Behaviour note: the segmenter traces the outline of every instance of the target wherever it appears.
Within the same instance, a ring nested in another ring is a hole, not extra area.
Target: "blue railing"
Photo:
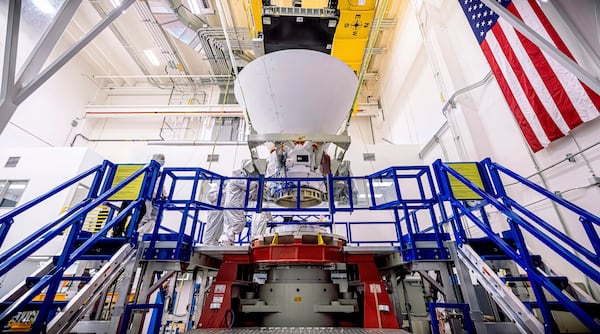
[[[411,235],[430,233],[436,236],[431,240],[438,240],[438,247],[444,252],[442,233],[438,218],[441,214],[440,204],[430,168],[426,166],[407,166],[405,167],[392,167],[364,177],[334,177],[330,175],[322,178],[265,178],[261,175],[253,177],[227,177],[199,168],[165,168],[162,175],[159,188],[165,195],[164,199],[155,201],[159,207],[159,213],[152,237],[147,238],[149,244],[146,259],[158,258],[157,244],[161,240],[176,241],[176,249],[167,254],[169,259],[187,261],[193,249],[192,244],[202,243],[205,224],[200,218],[200,212],[208,210],[243,210],[247,213],[266,211],[272,212],[274,219],[269,225],[302,224],[318,225],[331,229],[335,225],[339,226],[336,231],[345,230],[348,242],[352,244],[378,244],[401,245],[404,233],[409,236],[407,244],[411,252],[416,252],[416,244]],[[339,222],[332,220],[323,222],[318,219],[305,219],[309,215],[333,217],[336,212],[352,212],[359,210],[388,210],[392,212],[393,221],[380,223],[390,227],[392,232],[373,241],[353,234],[353,229],[369,222]],[[308,184],[318,184],[328,195],[321,204],[308,208],[303,208],[299,200],[301,188]],[[265,196],[258,196],[266,188],[277,190],[283,188],[289,193],[296,193],[296,202],[289,207],[271,206]],[[224,200],[226,182],[239,181],[247,187],[243,196],[243,207],[227,207]],[[210,183],[218,185],[218,204],[211,204],[204,198]],[[238,236],[237,244],[245,244],[250,241],[246,230]],[[294,217],[292,222],[275,221],[277,216]],[[166,226],[171,226],[172,233],[165,233]],[[173,218],[173,212],[178,212],[180,218]],[[162,219],[169,211],[170,219]]]
[[[485,189],[479,188],[472,180],[468,179],[449,165],[438,160],[433,164],[438,184],[441,190],[441,199],[451,202],[453,215],[450,219],[455,238],[459,244],[468,242],[466,230],[460,217],[467,217],[468,221],[499,247],[527,273],[541,313],[544,319],[544,325],[547,332],[557,331],[556,324],[552,316],[543,288],[593,332],[600,332],[600,324],[573,300],[566,295],[545,275],[534,264],[531,252],[525,240],[524,232],[541,242],[546,247],[552,250],[590,279],[600,284],[598,246],[593,246],[593,250],[588,249],[512,199],[506,192],[501,175],[508,176],[560,206],[578,215],[586,233],[586,237],[593,244],[599,239],[596,231],[591,224],[600,225],[600,218],[544,189],[489,159],[485,159],[477,165]],[[508,234],[513,237],[516,247],[510,245],[500,236],[502,231],[498,231],[487,219],[485,211],[481,211],[485,206],[494,208],[506,217],[509,228]],[[457,200],[453,194],[449,176],[453,177],[480,197],[480,203],[474,208],[466,205],[465,201]],[[479,210],[479,215],[475,214]]]
[[[158,194],[165,194],[154,199],[158,212],[152,233],[146,236],[149,243],[145,257],[150,260],[156,255],[160,240],[177,241],[166,258],[178,261],[189,261],[194,244],[201,243],[204,228],[199,213],[209,210],[243,210],[247,213],[268,211],[277,216],[295,217],[291,222],[270,221],[270,225],[303,224],[325,226],[335,233],[344,230],[349,244],[387,244],[398,247],[407,260],[419,260],[416,254],[419,241],[435,241],[442,254],[436,253],[436,259],[448,259],[444,245],[446,224],[451,228],[456,241],[460,244],[469,242],[462,218],[466,217],[476,229],[482,232],[527,272],[548,330],[556,328],[543,292],[544,288],[592,330],[600,332],[600,326],[577,303],[572,301],[535,267],[523,233],[529,233],[596,282],[600,283],[599,238],[595,228],[600,224],[599,218],[525,179],[502,166],[487,159],[477,164],[483,187],[479,187],[447,164],[437,161],[432,168],[439,188],[438,194],[429,166],[391,167],[364,177],[283,178],[245,177],[227,177],[199,168],[165,168],[159,181]],[[39,329],[53,311],[53,299],[65,270],[82,256],[122,219],[130,215],[135,222],[145,200],[151,198],[159,167],[154,161],[112,188],[111,180],[115,177],[115,165],[105,162],[60,185],[49,192],[0,217],[0,242],[4,240],[14,222],[15,217],[84,179],[93,176],[94,180],[86,199],[0,255],[0,276],[59,235],[70,229],[64,250],[57,259],[56,270],[40,279],[30,290],[0,314],[0,323],[4,323],[43,290],[47,288],[47,296],[34,326]],[[508,196],[502,181],[503,177],[513,179],[577,215],[592,247],[584,247]],[[99,232],[82,241],[80,237],[82,221],[88,212],[109,200],[112,196],[143,173],[145,178],[139,197],[115,215],[116,207],[110,209],[109,218]],[[320,184],[329,196],[319,205],[303,209],[299,200],[289,208],[273,206],[262,195],[265,189],[277,185],[283,185],[287,192],[299,195],[303,186],[309,182]],[[358,210],[388,210],[393,218],[389,221],[335,221],[336,212],[352,212]],[[516,247],[507,243],[489,220],[485,210],[491,206],[508,219],[511,234],[515,240]],[[224,203],[225,184],[240,179],[246,186],[242,207],[226,207]],[[478,196],[478,203],[467,203],[454,197],[450,175]],[[392,231],[372,241],[353,231],[367,224],[381,224]],[[219,187],[217,204],[208,203],[204,197],[211,182]],[[126,234],[130,237],[134,235],[136,227],[131,223]],[[238,238],[242,244],[249,241],[247,236]],[[178,213],[181,219],[173,219]]]
[[[51,241],[68,231],[68,235],[62,252],[57,257],[54,268],[51,273],[42,277],[26,292],[0,314],[0,324],[4,327],[14,314],[22,310],[36,296],[46,289],[44,299],[32,328],[32,332],[40,332],[46,322],[51,318],[55,311],[54,299],[65,272],[70,266],[80,259],[118,223],[131,215],[131,221],[135,222],[140,213],[140,208],[144,201],[151,198],[154,184],[159,167],[158,163],[153,162],[143,167],[113,187],[112,185],[117,165],[106,161],[101,165],[97,166],[58,186],[47,193],[23,205],[0,217],[0,223],[3,228],[3,238],[13,224],[15,217],[29,209],[44,204],[46,200],[93,174],[93,178],[87,198],[74,206],[62,215],[0,254],[0,276],[5,274]],[[86,215],[92,210],[103,204],[142,174],[144,179],[137,200],[132,201],[128,206],[106,222],[99,232],[81,240],[82,226]],[[137,227],[130,223],[127,236],[132,236]]]

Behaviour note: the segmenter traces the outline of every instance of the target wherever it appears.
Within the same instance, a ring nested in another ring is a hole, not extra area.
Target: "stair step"
[[[96,254],[98,255],[90,254],[86,254],[79,257],[79,260],[92,261],[106,261],[111,259],[113,255],[109,254]]]
[[[31,301],[21,309],[19,310],[22,311],[39,310],[43,303],[43,301]],[[52,307],[63,308],[67,305],[69,301],[55,301],[52,303]],[[4,311],[7,308],[11,306],[14,302],[15,301],[8,301],[0,303],[0,310]]]
[[[565,289],[569,285],[568,278],[564,276],[554,276],[550,277],[547,277],[551,282],[561,290]],[[528,277],[526,276],[512,276],[508,277],[500,277],[500,279],[504,282],[524,282],[529,281]]]
[[[91,276],[66,276],[61,280],[66,281],[83,281],[87,282],[91,280]],[[31,287],[41,280],[41,277],[28,277],[24,280],[26,281],[26,285],[27,287]]]
[[[111,256],[117,252],[122,246],[129,241],[125,238],[116,238],[101,238],[85,253],[86,257],[88,255],[96,256],[97,255],[109,255]],[[76,248],[83,244],[88,239],[82,238],[78,238],[76,244]]]
[[[505,256],[508,258],[507,254],[493,241],[487,237],[481,238],[472,238],[467,240],[467,243],[474,249],[476,253],[483,257],[486,256]],[[516,249],[516,244],[514,238],[510,237],[504,237],[503,240],[514,249]]]
[[[600,303],[583,302],[579,301],[575,301],[576,304],[589,314],[597,318],[600,317]],[[552,310],[559,311],[565,311],[569,312],[562,303],[555,301],[547,302],[548,308],[549,306]],[[530,309],[539,307],[537,301],[531,301],[527,302],[522,302]]]
[[[512,260],[508,255],[504,254],[505,255],[482,255],[481,258],[486,261],[495,261]],[[531,258],[535,267],[539,267],[542,263],[542,259],[540,255],[530,255]]]

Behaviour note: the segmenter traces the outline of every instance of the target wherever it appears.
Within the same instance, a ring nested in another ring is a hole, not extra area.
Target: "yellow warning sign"
[[[293,300],[295,302],[302,302],[302,297],[300,296],[295,296]]]
[[[470,181],[475,185],[484,190],[483,182],[476,163],[448,163],[449,166]],[[463,200],[477,200],[483,198],[469,188],[452,175],[448,175],[449,177],[450,187],[453,194],[456,199]]]
[[[138,198],[141,188],[143,180],[144,175],[142,174],[136,178],[115,194],[108,199],[111,200],[135,200]],[[144,166],[143,164],[125,164],[123,165],[118,165],[115,174],[111,187],[115,186],[125,179],[133,174]]]

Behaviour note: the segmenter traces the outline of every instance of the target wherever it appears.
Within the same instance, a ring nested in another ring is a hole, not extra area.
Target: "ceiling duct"
[[[224,33],[222,28],[211,28],[209,22],[192,13],[190,8],[187,7],[185,1],[177,0],[148,0],[147,3],[154,18],[159,25],[167,32],[175,38],[178,39],[192,48],[197,52],[204,51],[214,75],[230,75],[232,71],[231,61],[228,58],[228,52]],[[233,37],[232,51],[239,56],[245,51],[253,50],[255,46],[249,33],[242,29],[229,29],[228,34]],[[208,13],[214,13],[208,1],[198,1],[198,4]],[[240,61],[243,65],[245,57],[241,57]]]

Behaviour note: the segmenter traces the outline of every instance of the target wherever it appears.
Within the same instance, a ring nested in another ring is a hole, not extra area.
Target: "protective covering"
[[[271,212],[263,212],[265,211],[258,213],[254,213],[252,217],[251,228],[251,235],[253,239],[256,235],[257,236],[265,234],[267,227],[267,223],[272,220],[272,216]]]
[[[335,134],[351,109],[358,84],[358,78],[348,65],[336,58],[318,51],[293,49],[269,53],[260,57],[245,66],[236,79],[234,91],[236,98],[248,111],[253,126],[257,133],[312,133]]]
[[[280,166],[280,158],[276,149],[272,149],[272,150],[268,158],[267,163],[266,171],[265,175],[267,178],[272,177],[279,177],[277,176]]]
[[[218,239],[223,231],[224,218],[223,211],[219,210],[210,210],[207,214],[207,219],[204,231],[203,240],[204,245],[218,245]],[[219,189],[218,185],[215,183],[211,183],[210,186],[208,193],[207,191],[206,199],[208,203],[213,205],[217,205]]]
[[[239,234],[243,229],[246,223],[246,219],[244,210],[223,210],[224,221],[223,232],[219,240],[219,244],[224,245],[232,245],[235,239],[235,235]],[[229,179],[225,188],[225,197],[224,208],[243,208],[247,186],[247,181],[244,179]],[[241,170],[235,170],[233,173],[233,177],[245,177],[246,175],[245,171]]]

